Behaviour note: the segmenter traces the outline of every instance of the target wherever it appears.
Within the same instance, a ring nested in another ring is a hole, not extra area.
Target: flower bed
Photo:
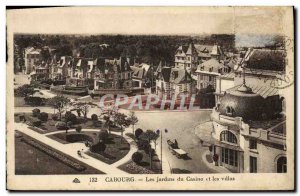
[[[82,142],[88,141],[90,142],[94,142],[94,139],[88,135],[82,134],[77,134],[73,133],[75,134],[70,134],[66,135],[66,141],[71,143]]]
[[[138,165],[131,161],[125,164],[120,166],[119,168],[131,174],[155,174],[154,172],[143,167]]]
[[[52,157],[62,162],[72,168],[78,171],[83,171],[87,168],[80,164],[68,158],[62,154],[49,147],[38,142],[34,140],[25,137],[21,140],[28,144],[42,151]]]

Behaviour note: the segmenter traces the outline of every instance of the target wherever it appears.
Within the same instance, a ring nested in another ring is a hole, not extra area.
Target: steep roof
[[[145,78],[151,66],[147,64],[143,63],[141,64],[139,64],[134,66],[130,66],[130,67],[133,72],[132,77],[134,78],[141,79]]]
[[[171,69],[170,78],[170,82],[177,84],[188,83],[192,82],[192,78],[190,74],[184,69],[174,68]]]
[[[195,47],[198,53],[198,56],[201,57],[210,57],[212,55],[219,55],[223,54],[223,52],[220,46],[218,45],[207,45],[195,44]]]
[[[245,57],[244,62],[247,68],[256,69],[268,70],[277,71],[284,71],[285,69],[285,55],[286,55],[284,50],[280,50],[262,49],[249,49],[246,54]]]
[[[202,71],[206,71],[219,73],[219,70],[224,67],[224,64],[215,59],[212,59],[208,60],[199,65],[197,70],[196,72]]]

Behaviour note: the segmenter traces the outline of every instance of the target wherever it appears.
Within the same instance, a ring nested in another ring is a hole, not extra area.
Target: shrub
[[[53,120],[56,121],[58,120],[58,115],[57,114],[53,114],[52,117]]]
[[[109,136],[109,134],[107,130],[101,130],[98,136],[99,140],[103,142],[106,142]]]
[[[45,112],[41,112],[38,116],[38,117],[41,121],[46,122],[48,119],[48,114]]]
[[[38,117],[40,113],[40,109],[36,108],[32,110],[32,116],[34,117]]]
[[[143,154],[139,152],[134,152],[136,153],[133,153],[132,157],[132,161],[136,163],[137,164],[138,164],[142,161],[143,157]]]
[[[42,79],[41,84],[46,84],[50,85],[54,82],[50,79],[45,79],[47,80],[43,80]]]
[[[66,111],[65,118],[65,122],[72,122],[72,124],[76,124],[77,123],[77,119],[76,115],[68,111],[67,113]]]
[[[98,116],[96,114],[92,114],[91,117],[92,121],[98,121]]]
[[[27,121],[28,120],[30,125],[35,126],[37,127],[41,125],[41,120],[37,119],[39,118],[33,117],[27,117]]]
[[[56,123],[55,126],[56,128],[60,130],[64,130],[68,128],[66,123],[61,121],[60,121]]]
[[[37,119],[33,121],[32,124],[32,125],[38,127],[42,125],[40,124],[42,124],[40,120]]]
[[[76,127],[76,132],[80,133],[82,129],[82,125],[81,127],[80,125]]]
[[[26,84],[24,85],[23,85],[14,90],[15,97],[16,96],[25,97],[29,95],[32,95],[34,92],[34,86],[32,85]]]
[[[150,145],[148,141],[146,140],[138,140],[137,143],[138,149],[141,150],[147,151],[150,147]]]
[[[25,97],[24,100],[26,104],[34,106],[38,106],[45,105],[47,99],[38,97]]]
[[[138,138],[139,138],[139,137],[143,132],[143,130],[139,128],[135,130],[135,137]]]
[[[90,149],[92,152],[96,152],[96,153],[100,152],[101,153],[105,151],[106,147],[106,146],[103,142],[99,142],[96,144],[91,146]]]

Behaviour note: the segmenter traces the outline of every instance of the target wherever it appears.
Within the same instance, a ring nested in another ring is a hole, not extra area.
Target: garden
[[[118,135],[113,134],[109,134],[108,130],[90,131],[79,131],[77,128],[76,132],[71,132],[65,133],[65,132],[48,135],[48,137],[57,141],[61,143],[66,144],[78,142],[84,143],[89,150],[84,153],[92,157],[108,164],[114,163],[121,159],[128,154],[130,148],[130,144],[122,137]]]
[[[159,139],[159,134],[155,132],[152,130],[143,131],[143,130],[139,128],[137,129],[136,129],[134,134],[130,133],[127,133],[127,136],[133,138],[136,142],[137,143],[138,151],[134,153],[133,154],[131,160],[124,164],[118,167],[120,169],[127,172],[131,174],[150,174],[161,173],[161,163],[156,152],[156,148],[158,137]],[[150,143],[154,144],[154,149],[152,144]]]

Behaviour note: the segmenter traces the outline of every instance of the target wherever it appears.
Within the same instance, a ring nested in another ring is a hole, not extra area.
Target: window
[[[220,141],[223,141],[232,143],[236,144],[237,143],[237,139],[235,135],[231,132],[227,130],[223,131],[222,131],[220,135]]]
[[[277,161],[277,173],[286,173],[287,171],[287,161],[286,157],[280,157]]]
[[[234,150],[225,148],[222,148],[222,155],[221,159],[223,163],[231,165],[237,167],[238,165],[238,152]]]
[[[257,141],[253,140],[250,139],[249,142],[249,148],[252,149],[257,149]]]
[[[209,68],[209,72],[212,72],[213,70],[213,68]]]
[[[212,76],[209,76],[209,81],[212,81]]]
[[[226,114],[228,115],[232,115],[234,111],[232,107],[228,106],[226,108]]]
[[[257,173],[257,158],[255,157],[250,156],[250,173]]]

